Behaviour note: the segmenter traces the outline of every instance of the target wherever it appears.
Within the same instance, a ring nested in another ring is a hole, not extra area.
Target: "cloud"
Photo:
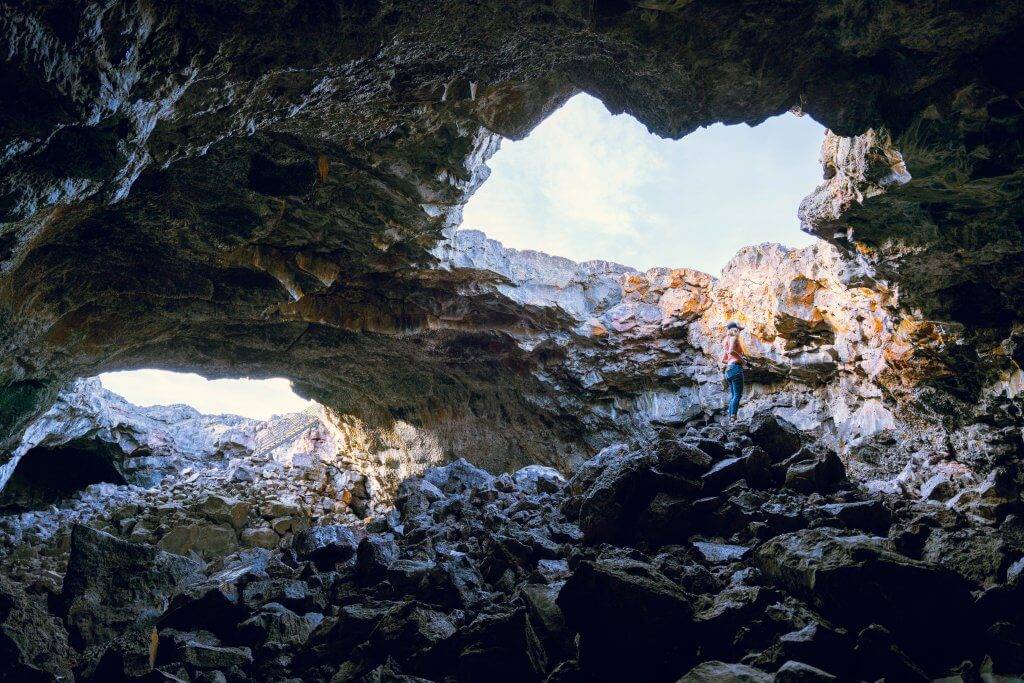
[[[469,202],[462,226],[479,229],[509,246],[541,250],[579,260],[602,258],[644,268],[654,265],[689,266],[716,273],[740,247],[754,242],[779,241],[799,247],[811,240],[799,232],[795,212],[800,200],[820,181],[820,167],[817,160],[823,128],[808,118],[777,117],[757,127],[717,125],[696,131],[682,140],[664,140],[648,133],[642,124],[627,115],[612,116],[597,99],[580,94],[552,115],[522,142],[506,142],[491,162],[492,176]]]

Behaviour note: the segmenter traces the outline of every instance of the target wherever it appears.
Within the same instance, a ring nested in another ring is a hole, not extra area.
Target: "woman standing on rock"
[[[735,322],[730,322],[726,327],[726,331],[722,361],[725,366],[725,378],[729,386],[730,394],[726,423],[735,423],[740,401],[743,393],[744,377],[742,364],[744,353],[739,337],[739,332],[744,328]]]

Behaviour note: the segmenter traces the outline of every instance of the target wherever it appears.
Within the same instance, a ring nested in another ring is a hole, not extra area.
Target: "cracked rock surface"
[[[394,509],[362,525],[337,524],[330,513],[310,513],[304,527],[268,546],[175,548],[114,521],[140,512],[140,493],[130,485],[103,499],[111,518],[76,518],[63,544],[50,550],[67,569],[15,573],[0,582],[0,637],[10,655],[0,665],[4,675],[69,680],[323,680],[606,680],[627,675],[648,680],[928,680],[950,675],[965,680],[1022,673],[1020,569],[1024,538],[1018,505],[994,523],[939,502],[868,491],[849,479],[835,453],[822,449],[767,412],[728,431],[716,425],[665,428],[655,451],[620,444],[606,449],[565,476],[541,465],[495,476],[461,459],[402,481]],[[208,497],[197,513],[248,529],[255,521]],[[173,520],[178,512],[165,504],[145,511],[147,518]],[[33,560],[15,548],[4,561],[31,568]],[[39,635],[25,639],[26,624]]]

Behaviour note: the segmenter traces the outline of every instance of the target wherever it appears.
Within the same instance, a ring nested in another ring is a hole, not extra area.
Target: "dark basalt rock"
[[[48,613],[44,596],[31,596],[5,578],[0,576],[0,680],[11,681],[71,680],[78,656],[68,643],[68,635],[60,621]]]
[[[202,565],[195,560],[167,553],[151,546],[125,542],[110,535],[76,523],[72,529],[68,569],[64,579],[61,600],[71,642],[86,652],[87,658],[98,656],[104,647],[126,629],[140,622],[155,622],[173,595],[181,589],[202,579]]]
[[[680,670],[694,656],[696,648],[692,600],[688,594],[647,563],[620,556],[609,556],[581,562],[560,592],[558,602],[570,627],[580,633],[580,662],[587,670],[604,672],[607,676],[633,675],[650,680],[671,679],[671,672]],[[616,629],[607,628],[614,622]]]
[[[795,454],[801,448],[802,440],[797,429],[787,422],[770,413],[760,413],[751,418],[748,434],[753,443],[763,449],[775,463],[785,460]]]
[[[72,638],[47,611],[46,599],[0,581],[0,640],[15,656],[0,662],[0,679],[70,670],[84,680],[339,681],[343,680],[556,681],[605,680],[927,680],[980,670],[989,655],[994,673],[1018,676],[1024,663],[1021,573],[1006,565],[1001,574],[972,566],[994,547],[1016,548],[1013,518],[994,529],[927,501],[871,498],[858,489],[797,491],[770,477],[756,488],[737,480],[712,497],[699,490],[684,495],[674,488],[655,453],[617,447],[582,463],[566,485],[541,491],[534,478],[479,476],[462,464],[403,482],[403,522],[373,534],[315,525],[295,548],[253,549],[216,559],[204,573],[196,562],[79,526],[73,531],[70,564],[58,608]],[[951,550],[939,565],[895,551],[911,545],[860,533],[865,528],[909,533],[922,528],[916,555]],[[585,520],[601,520],[615,535],[593,543],[562,512],[573,500]],[[333,554],[340,539],[346,560],[313,561],[320,538]],[[25,626],[44,630],[39,642],[26,640],[15,629]],[[772,472],[768,455],[752,445],[747,452]],[[980,542],[995,531],[996,544]],[[971,591],[989,585],[978,600]]]
[[[940,567],[909,559],[886,549],[884,539],[862,535],[850,535],[831,529],[810,529],[774,537],[755,552],[755,564],[775,584],[809,601],[824,614],[855,626],[879,623],[888,628],[906,651],[916,657],[926,656],[940,668],[972,652],[975,629],[971,607],[973,603],[969,582],[955,573]]]
[[[311,560],[322,567],[329,567],[339,563],[348,561],[355,555],[359,544],[359,538],[351,529],[343,525],[329,525],[325,526],[316,526],[296,534],[293,543],[293,548],[300,558]]]

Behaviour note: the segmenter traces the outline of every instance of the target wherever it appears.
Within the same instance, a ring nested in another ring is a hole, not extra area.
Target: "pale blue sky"
[[[796,212],[799,201],[820,182],[819,152],[824,129],[810,118],[783,115],[756,127],[715,125],[695,132],[679,141],[658,139],[630,116],[612,116],[597,99],[580,94],[540,125],[525,141],[506,141],[490,162],[493,174],[466,206],[463,227],[479,229],[510,247],[535,249],[579,260],[606,259],[645,269],[652,266],[691,267],[715,274],[743,246],[769,240],[799,247],[813,239],[799,231]],[[207,380],[197,375],[153,370],[141,370],[101,375],[104,386],[139,405],[186,403],[205,413],[232,413],[262,419],[274,414],[301,410],[309,404],[292,392],[288,380]]]
[[[491,176],[471,199],[465,210],[463,227],[479,229],[508,246],[540,250],[578,260],[607,259],[643,269],[654,266],[691,267],[716,274],[741,246],[769,241],[800,247],[814,239],[799,231],[796,213],[800,200],[821,182],[820,149],[825,129],[810,118],[788,114],[771,119],[756,127],[716,125],[696,131],[679,141],[658,138],[629,115],[612,116],[597,99],[580,94],[548,118],[522,142],[503,141],[501,150],[490,160]]]

